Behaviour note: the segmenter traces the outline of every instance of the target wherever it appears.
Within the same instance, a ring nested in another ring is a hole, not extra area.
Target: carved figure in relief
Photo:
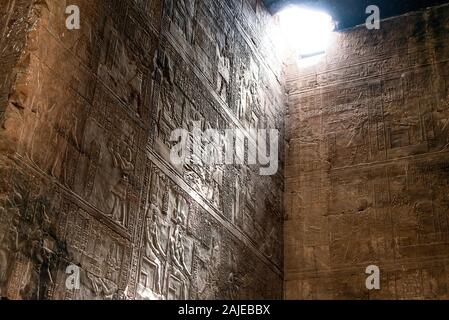
[[[174,92],[174,74],[170,59],[164,50],[159,50],[155,55],[153,61],[153,72],[152,77],[154,82],[160,81],[160,88],[158,100],[157,123],[157,128],[159,137],[167,146],[171,146],[169,140],[172,130],[182,125],[178,115],[182,114],[183,103],[179,104],[176,100]]]
[[[172,89],[164,85],[161,89],[161,95],[162,111],[162,116],[169,122],[173,121],[173,117],[175,109],[175,102],[173,93]]]
[[[249,125],[253,125],[254,119],[254,114],[260,114],[261,105],[260,92],[258,81],[258,74],[259,70],[252,58],[249,63],[249,70],[241,69],[239,78],[240,84],[240,99],[237,106],[237,115],[240,120],[245,121]]]
[[[217,38],[216,45],[216,54],[218,61],[217,89],[218,94],[223,98],[226,99],[227,92],[227,88],[230,80],[230,56],[231,56],[228,37],[226,37],[224,45],[223,46]]]
[[[8,249],[4,241],[5,234],[1,232],[0,237],[0,295],[2,292],[2,287],[3,283],[7,280],[8,266]],[[4,214],[4,208],[0,207],[0,214]]]
[[[212,165],[210,169],[211,171],[210,178],[207,185],[207,189],[206,198],[213,203],[215,207],[219,207],[220,205],[220,189],[222,184],[223,174],[223,170],[219,166],[213,165]]]
[[[243,166],[242,171],[242,180],[243,182],[240,189],[241,195],[239,199],[240,203],[240,216],[243,217],[245,212],[243,211],[248,210],[252,211],[253,210],[255,206],[254,191],[254,187],[253,183],[247,183],[247,181],[252,181],[250,176],[251,174],[250,168],[247,166]]]
[[[173,211],[173,219],[178,223],[182,225],[185,225],[187,217],[186,217],[188,209],[186,211],[186,204],[184,198],[180,195],[178,195],[175,200],[175,207]]]
[[[30,125],[30,130],[27,134],[26,141],[25,154],[29,160],[33,163],[35,163],[34,154],[35,156],[35,145],[38,131],[48,127],[52,123],[51,119],[51,115],[56,108],[56,104],[49,105],[48,101],[39,101],[35,102],[33,98],[32,102],[31,111],[35,116],[35,118],[32,125]]]
[[[158,210],[162,214],[167,214],[165,206],[165,200],[167,196],[166,193],[166,185],[164,180],[159,174],[155,174],[153,179],[152,186],[152,195],[150,201],[151,199],[151,206]]]
[[[238,274],[238,269],[237,258],[233,252],[231,252],[229,258],[229,264],[230,270],[227,281],[227,287],[226,285],[228,298],[232,300],[236,300],[238,297],[238,293],[240,289],[240,280]]]
[[[121,251],[121,247],[115,242],[111,242],[109,246],[107,259],[106,263],[111,271],[112,272],[117,272],[121,266],[122,255]]]
[[[113,196],[113,206],[110,214],[113,220],[117,222],[123,226],[126,226],[127,222],[128,209],[127,200],[127,191],[129,179],[128,176],[134,169],[134,166],[132,162],[132,151],[128,146],[126,149],[127,157],[123,157],[113,145],[109,143],[108,148],[113,160],[113,164],[114,168],[118,168],[121,170],[122,176],[118,183],[112,187],[111,192]]]
[[[203,148],[202,139],[202,133],[206,126],[204,117],[198,109],[191,103],[186,110],[185,124],[186,128],[189,133],[188,139],[188,143],[187,143],[190,153],[185,162],[187,166],[193,164],[202,164],[202,146]],[[194,134],[197,132],[199,134]]]
[[[159,295],[161,294],[162,272],[162,262],[161,258],[165,259],[166,255],[162,248],[160,239],[159,235],[160,231],[160,221],[159,219],[160,211],[154,204],[155,199],[154,197],[152,203],[147,211],[145,229],[145,236],[146,256],[156,265],[155,280],[154,292]]]
[[[94,184],[95,174],[98,169],[100,159],[101,151],[101,146],[98,141],[92,140],[88,148],[87,155],[88,153],[88,163],[87,168],[85,172],[83,186],[84,194],[86,198],[91,194]]]
[[[104,54],[103,60],[99,67],[99,76],[108,81],[111,88],[138,116],[141,116],[142,93],[143,85],[143,73],[137,60],[131,52],[127,48],[127,44],[120,38],[118,31],[112,26],[114,25],[109,19],[105,26],[104,37],[108,43],[105,47],[108,50]]]
[[[218,280],[218,273],[217,273],[220,262],[220,250],[219,241],[214,237],[212,237],[211,245],[208,258],[203,261],[206,271],[202,285],[198,289],[198,294],[203,297],[207,297],[208,292],[212,290],[212,291],[217,289],[216,284]]]
[[[275,227],[272,227],[270,233],[265,238],[265,239],[260,248],[260,251],[264,253],[269,259],[273,258],[276,248],[275,246],[276,240],[275,236],[276,232]]]
[[[185,172],[184,174],[185,178],[194,189],[202,195],[206,194],[204,188],[205,190],[204,182],[206,178],[206,170],[204,166],[200,164],[193,165],[187,164],[185,164],[184,167]]]
[[[173,9],[172,16],[172,20],[176,25],[183,35],[185,39],[190,44],[192,40],[192,32],[193,28],[192,25],[194,6],[194,0],[171,0]]]
[[[252,76],[250,86],[251,102],[251,106],[253,113],[255,110],[258,114],[260,112],[261,104],[261,100],[259,87],[257,83],[257,78],[256,78],[253,73]]]
[[[1,293],[1,285],[7,280],[8,262],[7,252],[2,249],[0,249],[0,295]]]
[[[42,231],[41,227],[36,225],[31,233],[32,235],[29,243],[31,256],[34,263],[31,275],[31,279],[29,283],[29,287],[25,290],[26,294],[37,299],[45,298],[46,291],[48,284],[52,285],[54,283],[51,271],[52,260],[54,254],[47,244],[53,243],[51,238]]]
[[[130,91],[129,93],[128,102],[132,107],[134,111],[137,115],[141,116],[142,113],[141,108],[142,93],[143,83],[143,75],[142,71],[136,69],[133,73],[132,77],[127,81],[127,85],[128,85]]]
[[[195,110],[192,104],[190,111],[189,120],[187,121],[187,125],[189,132],[188,145],[191,151],[190,156],[185,162],[183,167],[184,171],[184,176],[191,186],[201,194],[205,195],[204,184],[206,177],[206,167],[203,162],[204,146],[202,138],[203,138],[202,134],[195,134],[195,132],[202,132],[205,127],[205,122],[204,118],[199,111]]]
[[[175,266],[186,273],[189,277],[191,275],[186,265],[185,258],[185,253],[184,242],[182,234],[181,227],[178,222],[175,226],[172,236],[170,238],[170,246],[172,255],[172,259]]]
[[[104,279],[91,274],[87,274],[87,277],[90,281],[91,288],[96,297],[99,298],[106,300],[111,300],[115,297],[118,290],[117,286],[115,284]]]

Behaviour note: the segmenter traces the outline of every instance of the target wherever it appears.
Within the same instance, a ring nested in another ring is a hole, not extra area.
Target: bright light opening
[[[279,20],[279,24],[284,39],[288,48],[298,55],[300,59],[309,60],[316,60],[318,56],[324,55],[330,43],[332,33],[335,27],[332,18],[327,13],[301,7],[297,6],[289,6],[278,14]]]

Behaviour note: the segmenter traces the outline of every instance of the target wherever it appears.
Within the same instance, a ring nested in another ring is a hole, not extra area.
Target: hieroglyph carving
[[[229,38],[230,37],[226,36],[223,44],[217,37],[216,46],[216,53],[218,69],[216,90],[220,97],[222,97],[226,102],[229,88],[230,81],[231,65],[231,54],[230,49]]]
[[[113,160],[113,168],[118,169],[121,173],[121,177],[119,181],[112,187],[111,191],[113,198],[113,203],[111,212],[109,214],[114,221],[125,227],[127,225],[128,213],[129,208],[127,202],[127,191],[129,180],[128,175],[134,170],[134,166],[132,162],[132,154],[131,150],[127,145],[125,157],[121,155],[116,146],[110,143],[108,149],[110,153]]]

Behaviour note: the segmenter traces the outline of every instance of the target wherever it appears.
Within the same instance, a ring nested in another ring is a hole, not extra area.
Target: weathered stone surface
[[[81,9],[81,30],[66,30],[64,1],[53,0],[37,1],[1,0],[0,90],[0,296],[15,299],[237,299],[252,298],[275,299],[282,297],[282,211],[283,178],[281,170],[273,177],[258,176],[253,167],[238,166],[208,167],[174,167],[168,158],[170,131],[176,128],[190,129],[192,121],[201,121],[204,128],[282,128],[283,95],[280,81],[281,63],[270,49],[274,45],[263,34],[273,21],[259,1],[171,0],[75,0],[70,2]],[[66,288],[66,268],[73,264],[81,269],[81,289],[72,291]]]
[[[294,62],[284,68],[269,32],[273,21],[259,0],[72,0],[81,10],[81,30],[67,30],[65,2],[56,0],[33,1],[0,0],[0,296],[12,299],[281,299],[448,299],[448,199],[449,46],[448,42],[449,6],[444,6],[383,21],[379,32],[360,27],[335,34],[334,44],[320,65],[298,69]],[[190,164],[175,165],[170,161],[171,131],[181,128],[191,131],[197,122],[204,129],[243,129],[251,142],[250,128],[276,128],[288,143],[278,165],[286,170],[269,177],[260,176],[255,166]],[[373,263],[381,268],[381,291],[367,291],[365,268]],[[66,267],[76,265],[80,270],[80,289],[68,289]],[[288,94],[288,114],[284,117],[284,89]]]
[[[286,117],[286,135],[287,139],[285,203],[286,208],[285,235],[285,298],[293,299],[445,299],[449,297],[447,276],[449,252],[448,205],[447,199],[449,155],[447,151],[448,138],[447,125],[449,119],[448,72],[448,48],[449,5],[390,19],[382,22],[381,30],[368,30],[363,26],[335,34],[333,46],[321,63],[312,67],[299,69],[293,64],[287,66],[288,113]],[[379,266],[381,271],[381,290],[368,291],[365,286],[365,268],[372,264]]]

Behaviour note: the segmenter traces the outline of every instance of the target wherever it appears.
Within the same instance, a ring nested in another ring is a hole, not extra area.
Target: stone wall
[[[276,128],[283,131],[283,93],[280,81],[281,65],[268,34],[272,20],[259,1],[253,0],[74,0],[69,2],[57,0],[31,1],[1,0],[0,108],[0,296],[12,299],[186,299],[247,298],[276,299],[282,297],[282,212],[283,178],[281,170],[275,176],[261,177],[254,166],[173,166],[169,160],[170,132],[177,128],[191,129],[195,120],[204,128]],[[81,30],[67,30],[65,9],[69,4],[79,6],[81,13]],[[66,289],[66,268],[72,264],[80,268],[80,289]]]
[[[286,182],[285,201],[286,210],[285,233],[285,297],[289,299],[420,299],[449,298],[449,227],[448,223],[449,201],[448,195],[449,183],[448,123],[449,119],[449,6],[442,6],[382,21],[380,30],[368,30],[363,26],[335,34],[334,42],[326,56],[317,66],[299,69],[294,63],[287,67],[288,112],[286,119],[286,138],[288,142],[285,175]],[[381,290],[368,291],[365,286],[365,269],[372,264],[379,266],[381,273]]]

